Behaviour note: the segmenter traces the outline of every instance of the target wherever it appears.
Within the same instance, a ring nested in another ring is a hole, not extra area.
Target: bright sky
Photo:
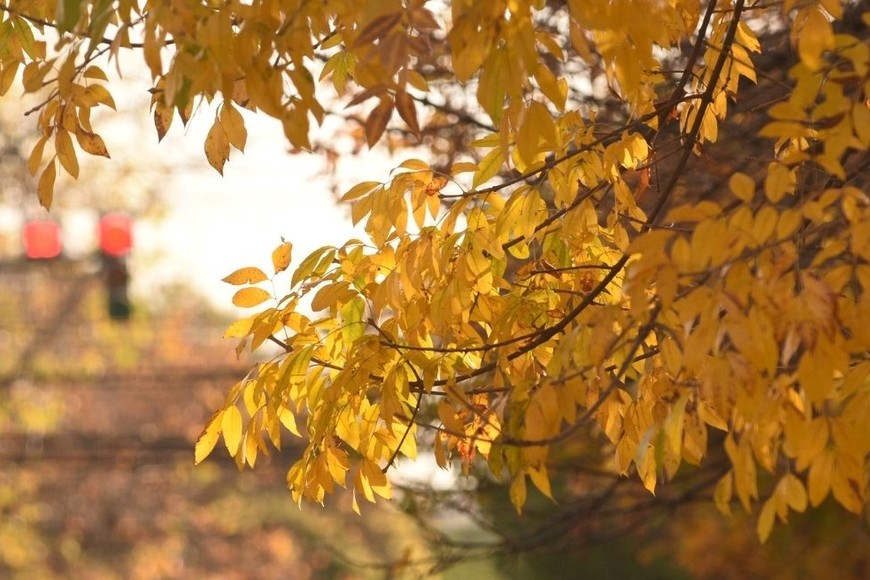
[[[171,166],[173,158],[184,159],[183,168],[174,172],[166,184],[168,211],[158,222],[140,224],[136,232],[141,259],[136,261],[134,275],[144,284],[140,290],[154,289],[154,284],[182,280],[192,284],[222,310],[233,309],[230,300],[235,289],[219,280],[238,267],[258,266],[269,273],[271,251],[281,243],[282,236],[293,244],[294,265],[317,247],[330,244],[338,245],[354,235],[346,210],[335,203],[321,157],[308,154],[286,154],[287,144],[276,122],[251,115],[246,118],[249,131],[248,143],[244,156],[234,152],[221,177],[208,165],[202,152],[202,145],[213,116],[206,112],[194,121],[186,135],[173,127],[157,154]],[[352,159],[341,164],[342,181],[385,178],[390,167],[384,155],[365,153],[374,160]]]
[[[95,129],[103,135],[113,159],[83,160],[82,177],[77,185],[60,185],[54,199],[81,194],[81,189],[118,187],[127,182],[115,177],[126,167],[134,166],[134,179],[159,190],[166,205],[164,214],[155,220],[136,220],[134,228],[134,251],[130,260],[132,289],[136,301],[149,300],[163,287],[179,281],[198,290],[215,308],[244,317],[251,312],[234,307],[230,301],[236,289],[220,280],[238,267],[258,266],[269,273],[271,251],[281,243],[282,236],[294,244],[292,268],[310,252],[324,245],[339,245],[362,232],[351,227],[348,208],[338,206],[330,188],[330,177],[324,174],[324,158],[309,153],[290,155],[279,122],[243,110],[249,135],[245,154],[233,150],[222,177],[208,165],[202,146],[215,114],[206,107],[198,111],[185,129],[177,115],[169,132],[159,145],[147,106],[148,79],[127,74],[131,82],[111,85],[118,112],[107,111],[94,119]],[[110,206],[80,210],[54,210],[51,215],[61,220],[66,253],[75,257],[94,250],[97,211],[118,209]],[[385,180],[396,162],[384,153],[365,149],[356,156],[343,156],[339,163],[339,181],[342,191],[360,180]],[[0,210],[0,230],[19,229],[22,220],[46,217],[34,194],[30,194],[22,211],[7,207]],[[24,122],[35,130],[35,119],[28,117]],[[107,199],[113,196],[96,195],[94,199]]]

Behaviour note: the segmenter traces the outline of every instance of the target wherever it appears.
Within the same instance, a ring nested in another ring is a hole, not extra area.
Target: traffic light
[[[31,260],[44,260],[56,258],[60,256],[62,249],[61,233],[59,224],[51,220],[34,220],[25,224],[23,229],[22,236],[25,253],[26,257]]]
[[[129,274],[126,261],[126,257],[132,248],[132,220],[128,215],[117,213],[104,215],[99,224],[99,242],[100,250],[103,260],[108,299],[108,310],[111,320],[126,320],[130,317],[131,309],[128,292]]]
[[[129,273],[127,268],[126,261],[123,257],[114,257],[103,254],[103,257],[108,299],[108,311],[109,315],[112,320],[125,320],[129,319],[131,312],[131,307],[128,294]]]
[[[105,255],[115,257],[122,257],[127,255],[132,248],[132,219],[125,214],[117,213],[110,213],[102,217],[99,224],[99,243],[101,252]]]

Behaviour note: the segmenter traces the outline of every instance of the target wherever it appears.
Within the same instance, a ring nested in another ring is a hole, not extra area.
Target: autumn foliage
[[[526,504],[528,483],[550,497],[554,453],[576,440],[609,446],[597,468],[638,478],[651,493],[668,484],[684,463],[703,466],[706,456],[724,450],[729,466],[713,488],[712,500],[726,514],[735,503],[758,515],[758,536],[766,540],[775,521],[832,497],[851,513],[866,511],[870,438],[870,200],[865,190],[870,135],[868,13],[839,0],[769,2],[700,0],[554,0],[311,2],[304,0],[201,2],[2,0],[0,94],[17,84],[36,96],[38,138],[28,164],[42,205],[50,206],[58,170],[77,176],[79,152],[109,156],[90,118],[94,109],[114,106],[105,71],[121,52],[138,54],[151,72],[154,120],[161,138],[177,116],[185,123],[200,100],[213,103],[214,121],[204,145],[208,163],[221,172],[232,148],[245,149],[245,109],[277,119],[293,149],[325,149],[311,138],[310,123],[343,116],[348,134],[372,147],[421,145],[432,153],[406,159],[382,181],[359,182],[342,196],[368,238],[322,248],[293,265],[288,241],[272,252],[273,271],[242,267],[224,280],[240,287],[232,302],[258,311],[227,329],[242,349],[278,344],[281,353],[255,367],[233,387],[196,444],[196,461],[210,454],[220,438],[240,466],[252,465],[288,432],[307,438],[307,448],[286,476],[294,499],[321,502],[338,487],[352,487],[355,501],[392,497],[389,473],[399,455],[415,458],[418,444],[430,445],[440,466],[456,462],[505,482],[517,511]],[[743,96],[764,85],[772,89],[742,110]],[[263,284],[287,269],[290,283]]]

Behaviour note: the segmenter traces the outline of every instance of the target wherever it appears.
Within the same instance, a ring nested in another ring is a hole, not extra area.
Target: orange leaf
[[[276,274],[285,270],[286,270],[289,265],[291,260],[292,244],[289,242],[284,242],[273,251],[272,256],[272,261]]]
[[[233,285],[252,284],[264,281],[268,279],[267,275],[261,270],[255,267],[245,267],[237,270],[222,279],[223,281]]]
[[[393,12],[379,17],[370,22],[361,32],[354,42],[353,46],[356,47],[371,43],[383,37],[397,24],[401,21],[402,16],[402,12]]]
[[[419,135],[420,131],[417,115],[416,107],[413,99],[404,89],[400,89],[396,94],[395,103],[397,111],[402,119],[406,122],[408,126],[415,134]]]
[[[382,98],[377,106],[373,109],[368,118],[365,125],[365,130],[366,142],[370,148],[374,146],[380,138],[385,130],[388,122],[390,120],[393,110],[393,103],[387,98]]]
[[[236,292],[232,299],[233,304],[240,307],[252,307],[260,304],[271,298],[271,295],[263,289],[255,287],[245,287]]]

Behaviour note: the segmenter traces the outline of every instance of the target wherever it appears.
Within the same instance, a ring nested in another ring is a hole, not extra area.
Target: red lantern
[[[56,222],[48,220],[38,220],[25,223],[23,231],[23,239],[25,254],[28,259],[53,259],[60,255],[62,248],[60,227]]]
[[[101,252],[105,255],[113,257],[121,257],[129,253],[132,247],[132,220],[129,216],[119,213],[106,214],[100,221],[99,228],[99,243]]]

